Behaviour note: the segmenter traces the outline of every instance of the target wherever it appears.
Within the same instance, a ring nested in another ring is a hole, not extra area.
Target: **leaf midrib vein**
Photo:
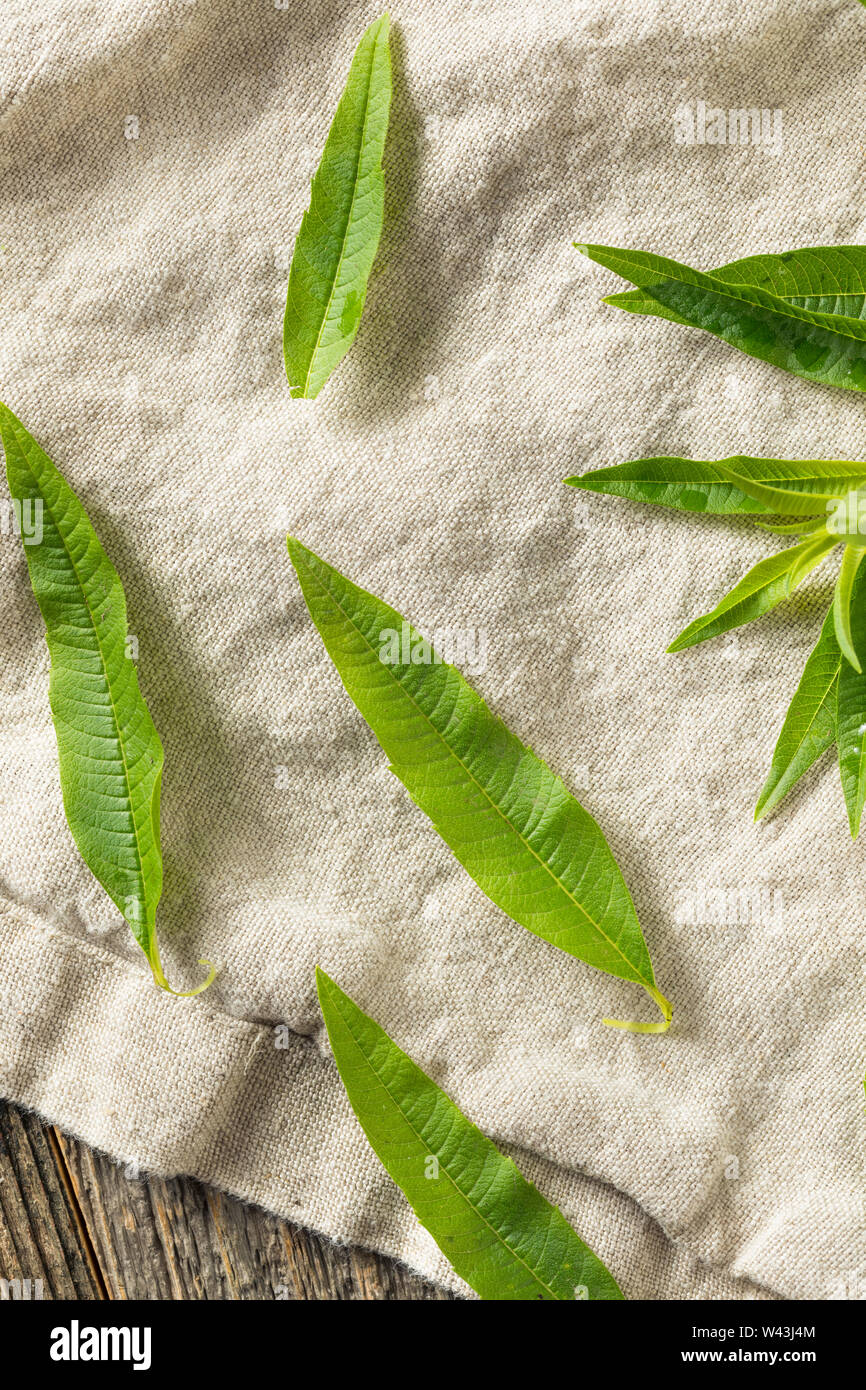
[[[841,667],[841,657],[839,662],[836,666],[831,677],[826,686],[801,737],[795,747],[795,753],[798,753],[813,729],[821,713],[828,705],[828,698],[838,678]]]

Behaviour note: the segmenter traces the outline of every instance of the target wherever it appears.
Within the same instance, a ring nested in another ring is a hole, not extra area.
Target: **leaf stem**
[[[673,1006],[660,992],[655,986],[644,985],[644,987],[660,1009],[663,1016],[663,1022],[648,1023],[636,1021],[625,1021],[608,1018],[602,1020],[604,1024],[634,1033],[659,1034],[666,1032],[670,1027],[673,1010]]]
[[[155,983],[162,989],[178,998],[188,998],[196,996],[204,991],[212,984],[217,972],[216,968],[209,960],[202,958],[197,963],[209,967],[208,977],[191,991],[178,991],[172,988],[165,976],[161,961],[157,942],[155,936],[148,957]]]

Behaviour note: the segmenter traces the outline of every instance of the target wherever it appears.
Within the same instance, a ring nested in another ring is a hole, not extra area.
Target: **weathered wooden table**
[[[451,1297],[395,1263],[359,1248],[342,1248],[259,1209],[244,1204],[191,1180],[133,1179],[103,1155],[19,1109],[0,1101],[0,1282],[0,1299],[27,1296],[48,1299],[274,1300],[446,1300]]]

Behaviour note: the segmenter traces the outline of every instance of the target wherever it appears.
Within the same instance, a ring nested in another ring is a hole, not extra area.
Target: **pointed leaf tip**
[[[299,565],[306,557],[314,554],[298,539],[290,534],[287,538],[287,550],[294,567],[297,571]]]

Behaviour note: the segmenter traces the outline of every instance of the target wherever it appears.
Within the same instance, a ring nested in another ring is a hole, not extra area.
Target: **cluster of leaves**
[[[61,785],[67,822],[84,860],[123,914],[162,988],[170,989],[160,961],[155,917],[163,886],[159,817],[164,750],[142,695],[129,649],[125,598],[122,585],[77,497],[39,445],[5,406],[0,406],[0,424],[11,496],[18,506],[38,503],[45,521],[41,543],[24,546],[32,585],[45,621],[51,660],[49,699],[57,736]],[[356,335],[382,226],[384,185],[381,165],[391,94],[388,15],[370,25],[360,41],[313,183],[310,207],[303,220],[292,260],[284,325],[284,356],[292,395],[314,398]],[[192,995],[207,987],[215,976],[212,966],[207,978]]]
[[[395,774],[481,890],[523,927],[599,970],[642,985],[663,1014],[659,1023],[604,1021],[635,1032],[660,1033],[669,1027],[673,1008],[656,986],[652,964],[626,884],[599,827],[550,769],[495,716],[456,668],[441,660],[432,645],[393,608],[353,583],[291,536],[287,543],[308,609],[346,690],[376,736]],[[568,1224],[371,1019],[319,972],[319,994],[336,1061],[351,1102],[371,1144],[457,1272],[485,1299],[620,1299],[614,1279]],[[407,636],[394,654],[386,639],[395,631]],[[435,1183],[425,1166],[435,1156]]]
[[[677,652],[757,618],[783,600],[839,545],[843,553],[831,609],[789,708],[756,809],[756,819],[770,812],[825,751],[836,743],[851,835],[858,834],[866,792],[866,588],[861,563],[866,545],[866,463],[852,461],[784,460],[738,456],[715,462],[662,457],[631,461],[566,480],[575,487],[694,512],[771,518],[755,522],[770,532],[797,537],[793,545],[759,562],[711,612],[694,620],[668,647]],[[866,391],[866,248],[860,246],[811,248],[741,259],[706,274],[650,253],[581,245],[587,256],[628,278],[636,289],[607,297],[606,302],[629,312],[659,317],[706,330],[749,355],[825,385]]]
[[[310,612],[348,691],[383,746],[394,771],[484,892],[528,929],[602,970],[643,985],[662,1011],[661,1024],[606,1022],[638,1031],[665,1031],[672,1009],[659,991],[630,895],[600,830],[555,776],[498,721],[457,671],[431,654],[428,663],[382,663],[382,632],[404,629],[403,619],[378,599],[355,586],[292,538],[289,548]],[[614,1279],[563,1218],[368,1016],[319,970],[317,977],[320,1001],[339,1073],[370,1143],[458,1273],[484,1298],[529,1299],[622,1298]],[[360,43],[312,185],[311,200],[296,242],[289,277],[283,340],[286,371],[293,397],[315,397],[356,336],[382,227],[384,198],[382,162],[391,93],[387,14],[370,26]],[[423,639],[413,629],[410,646]]]
[[[416,668],[390,668],[378,662],[378,634],[399,617],[293,542],[292,553],[310,608],[352,696],[367,715],[403,781],[483,889],[527,928],[600,969],[643,985],[662,1010],[662,1023],[614,1024],[650,1033],[668,1028],[671,1008],[659,991],[628,891],[598,827],[540,761],[511,735],[452,668],[434,664],[435,681],[412,681]],[[57,738],[61,786],[67,822],[82,857],[128,922],[159,986],[170,991],[160,959],[155,926],[163,879],[159,818],[163,749],[139,687],[130,647],[123,586],[77,497],[37,442],[7,408],[0,405],[0,426],[10,491],[19,508],[38,506],[42,533],[24,546],[32,587],[44,619],[51,660],[49,698]],[[622,1299],[614,1279],[566,1221],[424,1073],[330,979],[318,972],[321,1005],[340,1074],[369,1141],[457,1271],[486,1299]],[[382,222],[383,182],[381,163],[390,97],[388,18],[383,16],[362,37],[327,142],[292,259],[284,331],[285,364],[293,395],[315,397],[356,334]]]

